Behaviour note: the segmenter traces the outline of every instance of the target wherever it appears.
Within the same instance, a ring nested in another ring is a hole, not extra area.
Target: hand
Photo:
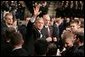
[[[56,24],[58,28],[60,24],[56,22],[55,24]]]
[[[40,5],[37,4],[33,9],[34,11],[34,16],[38,16],[41,12],[41,10],[39,13]]]
[[[53,40],[51,39],[53,38],[49,37],[45,39],[48,41],[46,42],[49,42]]]
[[[59,49],[57,49],[57,53],[56,56],[61,56],[61,53]]]
[[[14,21],[13,26],[17,26],[17,21]]]
[[[17,28],[17,21],[14,21],[12,25],[9,26],[12,27],[15,29]]]
[[[55,36],[53,39],[54,42],[57,42],[57,38]]]

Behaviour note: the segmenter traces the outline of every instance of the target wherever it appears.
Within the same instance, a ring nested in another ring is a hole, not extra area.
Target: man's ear
[[[5,17],[4,16],[3,21],[6,21]]]

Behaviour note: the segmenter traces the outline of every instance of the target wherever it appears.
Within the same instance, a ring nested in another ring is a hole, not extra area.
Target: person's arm
[[[33,16],[29,21],[27,25],[27,30],[30,30],[32,28],[37,16],[38,16],[40,12],[39,13],[40,6],[38,5],[33,8],[34,10]]]
[[[34,11],[33,16],[30,20],[32,23],[35,22],[36,17],[40,14],[39,9],[40,9],[40,5],[36,5],[33,9]]]

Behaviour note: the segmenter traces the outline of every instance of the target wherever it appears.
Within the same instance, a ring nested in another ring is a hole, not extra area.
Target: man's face
[[[13,24],[13,16],[12,15],[8,15],[7,17],[6,15],[6,23],[10,25]]]
[[[37,20],[39,21],[36,21],[35,25],[40,31],[42,29],[44,25],[44,21],[42,20]]]
[[[69,38],[68,38],[66,39],[65,40],[65,47],[72,47],[73,45],[73,40]]]
[[[74,23],[73,23],[69,26],[71,26],[71,30],[74,32],[78,30],[79,26],[78,24]]]
[[[50,23],[50,17],[48,15],[44,15],[43,17],[45,25],[47,25],[47,27]]]
[[[46,19],[44,20],[45,24],[45,25],[49,25],[50,23],[50,19]]]

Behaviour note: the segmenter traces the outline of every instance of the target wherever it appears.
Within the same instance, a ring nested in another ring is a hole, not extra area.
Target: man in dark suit
[[[17,30],[18,25],[17,27],[17,22],[14,18],[13,14],[11,13],[6,13],[2,21],[1,22],[1,31],[5,31],[7,28],[12,27],[17,31],[18,29]]]
[[[19,32],[15,32],[10,36],[12,37],[10,43],[13,49],[11,50],[13,51],[11,51],[9,56],[28,56],[28,54],[26,50],[22,48],[22,46],[24,42],[24,41],[21,34]]]
[[[11,50],[12,49],[10,43],[10,38],[9,38],[14,31],[15,33],[15,29],[11,27],[9,28],[7,28],[6,31],[2,31],[1,34],[1,56],[9,56],[9,53]]]
[[[54,31],[53,32],[54,37],[58,38],[57,39],[57,44],[56,44],[59,49],[62,50],[63,44],[63,42],[61,38],[61,35],[65,27],[64,24],[65,26],[64,21],[65,20],[61,19],[61,17],[57,18],[56,17],[53,27]]]
[[[62,37],[65,42],[66,51],[62,53],[62,56],[84,56],[84,34],[80,33],[75,34],[77,35],[76,40],[75,40],[74,39],[74,34],[72,32],[68,31],[66,31],[65,33],[64,31],[63,37]],[[78,45],[78,46],[73,44],[76,42]]]
[[[27,25],[27,32],[26,36],[27,36],[25,40],[24,47],[28,52],[29,55],[33,55],[34,51],[34,44],[35,40],[39,39],[37,38],[42,38],[43,36],[42,32],[41,34],[42,27],[43,29],[44,23],[43,18],[35,18],[38,16],[39,10],[39,5],[37,5],[34,9],[34,14],[32,18],[33,19],[30,19]]]
[[[63,56],[74,56],[74,51],[76,48],[73,43],[74,43],[74,34],[69,31],[67,31],[63,33],[62,38],[64,41],[66,49],[67,50],[63,52],[62,55]]]
[[[57,38],[54,38],[53,32],[54,34],[53,30],[54,32],[53,27],[50,23],[51,21],[50,20],[50,16],[47,14],[45,14],[43,15],[44,23],[45,24],[42,30],[42,34],[43,33],[45,37],[48,42],[51,42],[57,40]],[[56,40],[54,40],[54,39],[55,39]]]
[[[36,40],[34,45],[35,49],[35,56],[46,56],[47,51],[48,47],[48,42],[45,40],[40,39]]]
[[[6,15],[4,16],[3,20],[1,20],[1,53],[2,53],[2,56],[5,56],[8,55],[7,52],[10,50],[8,48],[11,48],[9,47],[11,45],[9,44],[9,39],[8,39],[9,38],[9,33],[7,32],[7,35],[6,35],[6,31],[9,30],[11,32],[13,30],[13,32],[16,31],[15,28],[14,28],[15,26],[13,26],[14,25],[14,19],[13,19],[13,16],[12,13],[6,13]],[[7,49],[9,50],[7,51]],[[5,52],[7,53],[5,54]],[[11,28],[10,27],[11,27]],[[9,28],[10,28],[10,29]],[[4,55],[3,55],[4,54]]]
[[[2,21],[1,19],[1,27],[2,31],[4,31],[9,27],[12,25],[14,20],[13,19],[13,15],[10,13],[6,13],[4,18],[3,19]]]
[[[75,54],[73,55],[78,56],[84,56],[84,33],[80,32],[77,32],[76,34],[77,38],[76,36],[76,41],[77,47],[74,52]]]
[[[25,43],[25,47],[27,51],[28,49],[28,53],[33,52],[34,52],[33,49],[34,49],[34,45],[35,39],[36,41],[39,37],[40,38],[44,37],[42,33],[41,32],[42,27],[43,29],[44,23],[44,22],[42,18],[38,18],[35,22],[36,23],[32,23],[32,20],[31,22],[32,19],[30,20],[27,26],[27,37]]]

